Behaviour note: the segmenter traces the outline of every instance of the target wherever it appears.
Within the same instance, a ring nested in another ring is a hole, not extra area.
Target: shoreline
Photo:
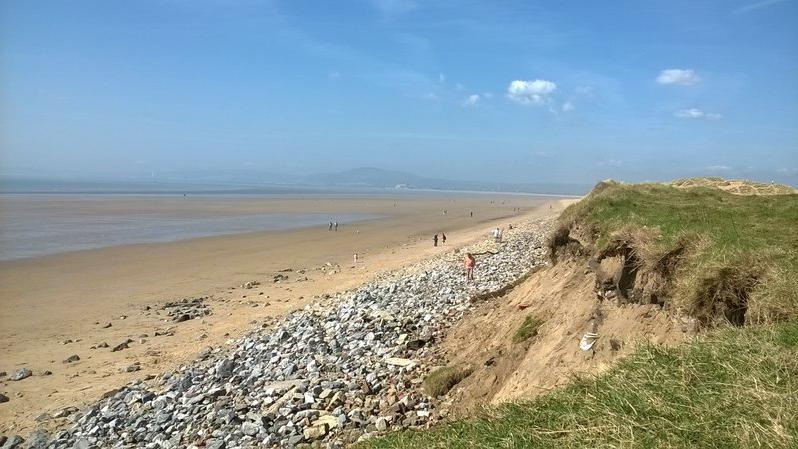
[[[356,287],[382,274],[428,258],[448,247],[461,246],[485,235],[489,227],[552,211],[541,206],[560,202],[539,200],[523,214],[509,216],[501,207],[477,220],[461,220],[447,229],[450,239],[444,248],[433,248],[427,234],[440,226],[438,215],[430,216],[429,211],[439,209],[439,203],[409,215],[376,220],[360,228],[359,236],[341,232],[333,239],[324,231],[297,230],[218,236],[159,244],[145,244],[89,250],[80,254],[66,253],[34,261],[0,263],[0,287],[4,304],[0,320],[3,324],[0,354],[7,364],[1,368],[9,373],[21,367],[29,367],[35,375],[18,383],[2,379],[3,392],[16,404],[13,412],[7,403],[0,407],[1,432],[22,432],[41,425],[34,420],[43,412],[53,413],[60,409],[89,401],[116,387],[169,370],[192,359],[201,348],[218,346],[250,329],[252,321],[280,317],[322,296]],[[164,302],[205,296],[212,314],[176,324],[162,314]],[[113,346],[128,339],[133,340],[125,350],[116,352],[89,348],[104,343]],[[349,248],[356,248],[361,253],[359,266],[352,266]],[[246,290],[240,286],[256,279],[261,285]],[[294,271],[281,273],[289,279],[273,282],[273,278],[288,268]],[[63,363],[72,354],[80,356],[79,362]],[[131,373],[124,371],[135,363],[140,363]],[[83,279],[74,290],[75,278]],[[269,248],[257,248],[268,241]]]

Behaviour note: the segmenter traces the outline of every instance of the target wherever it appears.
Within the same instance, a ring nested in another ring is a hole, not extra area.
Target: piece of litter
[[[586,351],[590,350],[593,346],[598,338],[598,334],[590,332],[586,332],[581,339],[579,346],[581,350]]]

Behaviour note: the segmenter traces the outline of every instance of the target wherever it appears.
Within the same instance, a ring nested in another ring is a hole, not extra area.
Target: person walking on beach
[[[333,221],[331,220],[330,219],[329,224],[328,231],[332,231],[333,227]]]
[[[470,217],[473,218],[473,211],[470,211]]]
[[[471,253],[467,253],[465,257],[466,281],[473,280],[473,272],[476,262],[474,257]]]
[[[441,232],[441,243],[444,244],[446,243],[446,237],[445,233]]]
[[[438,234],[435,234],[433,238],[434,247],[437,247],[438,245]]]
[[[338,221],[334,222],[334,230],[337,231],[338,231],[338,222],[336,222]]]

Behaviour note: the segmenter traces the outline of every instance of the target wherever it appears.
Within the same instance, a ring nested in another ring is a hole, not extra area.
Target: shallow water
[[[166,242],[201,237],[262,231],[283,230],[315,226],[327,227],[331,215],[324,213],[244,213],[237,211],[214,210],[210,213],[188,213],[178,210],[173,211],[163,210],[140,212],[133,210],[110,210],[79,206],[97,201],[96,197],[87,198],[83,201],[70,198],[77,207],[66,207],[50,199],[34,195],[3,195],[0,199],[0,260],[9,260],[46,255],[70,251],[91,249],[128,244]],[[378,217],[369,214],[343,213],[334,216],[340,225]]]

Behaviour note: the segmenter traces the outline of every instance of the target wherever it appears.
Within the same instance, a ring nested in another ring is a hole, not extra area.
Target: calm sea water
[[[206,212],[176,210],[172,212],[162,209],[142,211],[88,207],[99,201],[114,201],[113,195],[88,195],[85,201],[71,197],[67,204],[36,195],[0,195],[0,260],[10,260],[58,253],[128,244],[164,242],[219,235],[320,226],[326,228],[331,215],[322,213],[269,213],[265,214],[233,212],[216,209]],[[344,213],[333,216],[341,225],[378,217],[368,214]],[[157,201],[158,197],[153,195],[152,200]],[[121,198],[120,203],[128,199]]]

